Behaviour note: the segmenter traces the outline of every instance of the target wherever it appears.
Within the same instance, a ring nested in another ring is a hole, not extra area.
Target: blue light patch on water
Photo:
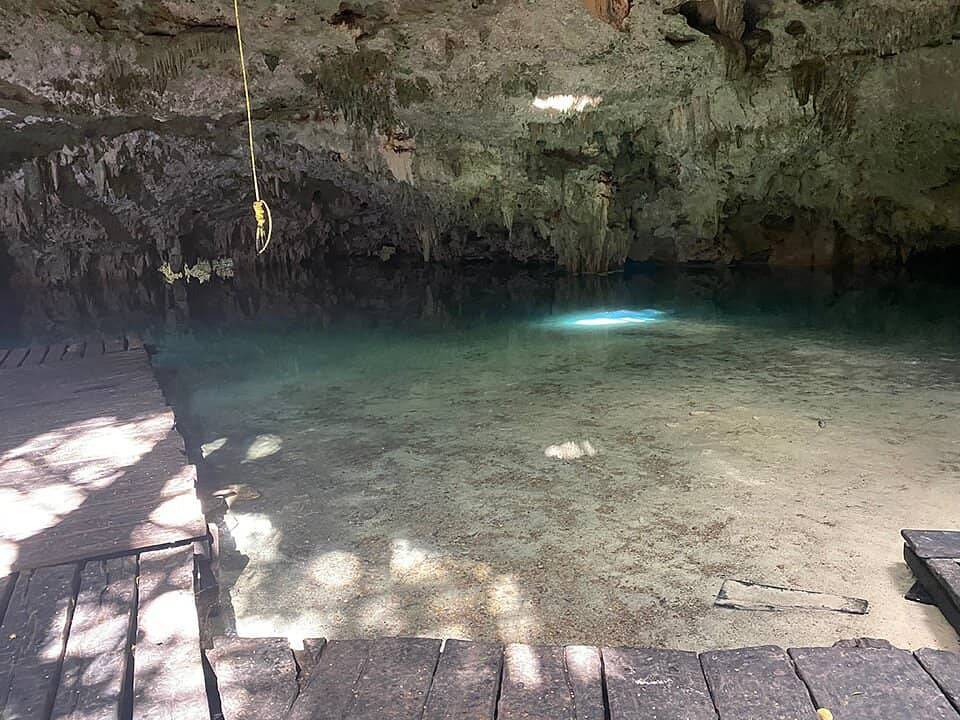
[[[625,327],[648,324],[660,321],[665,314],[662,310],[646,309],[636,311],[622,309],[614,311],[602,311],[565,316],[553,319],[546,324],[556,327],[589,329]]]

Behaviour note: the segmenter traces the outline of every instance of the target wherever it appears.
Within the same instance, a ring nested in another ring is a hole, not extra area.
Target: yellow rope
[[[249,149],[255,198],[253,205],[254,216],[257,224],[256,235],[257,254],[263,254],[270,242],[272,234],[272,215],[269,207],[266,202],[261,199],[258,182],[254,142],[252,115],[248,80],[244,55],[240,19],[239,0],[234,0],[234,5],[240,61],[245,99]]]

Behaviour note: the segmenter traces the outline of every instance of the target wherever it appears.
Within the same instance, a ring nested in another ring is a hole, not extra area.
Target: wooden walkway
[[[295,653],[283,639],[219,638],[203,653],[197,609],[197,553],[208,556],[207,533],[195,491],[195,476],[141,344],[134,336],[0,351],[0,667],[0,720],[643,720],[817,720],[816,708],[829,708],[836,720],[960,720],[960,655],[934,650],[906,653],[880,641],[861,640],[824,648],[783,649],[771,646],[702,653],[649,649],[539,646],[425,639],[309,640]],[[935,573],[945,557],[956,565],[952,535],[906,535],[908,563]]]
[[[399,639],[340,641],[307,640],[303,653],[292,653],[283,639],[218,638],[207,656],[216,679],[215,717],[233,720],[649,720],[816,720],[818,708],[828,708],[836,720],[960,720],[960,655],[927,649],[912,654],[879,641],[848,641],[829,648],[783,649],[771,646],[702,653],[648,649],[506,645],[449,640]]]
[[[0,351],[0,500],[4,518],[0,526],[0,577],[12,571],[146,549],[205,537],[206,526],[195,491],[196,471],[186,458],[182,440],[174,428],[174,418],[152,373],[146,352],[135,338],[116,338]]]
[[[196,470],[189,462],[140,340],[132,336],[0,350],[0,590],[0,720],[143,718],[198,720],[209,719],[194,595],[194,541],[206,539],[207,530],[195,489]]]
[[[24,571],[0,582],[0,616],[0,717],[4,720],[93,720],[116,718],[207,720],[209,716],[200,649],[199,627],[193,589],[194,551],[190,545],[101,560],[93,560]]]

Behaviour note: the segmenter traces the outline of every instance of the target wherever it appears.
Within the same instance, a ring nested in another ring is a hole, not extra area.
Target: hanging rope
[[[261,199],[258,181],[254,142],[252,115],[249,88],[244,54],[240,19],[239,0],[234,0],[234,4],[239,53],[245,100],[249,150],[250,156],[255,199],[253,206],[254,216],[257,224],[256,233],[256,245],[258,254],[262,254],[267,248],[270,242],[272,234],[272,215],[269,207],[266,202]]]

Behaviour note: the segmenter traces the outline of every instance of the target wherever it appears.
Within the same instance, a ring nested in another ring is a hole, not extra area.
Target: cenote
[[[455,637],[513,642],[657,645],[685,648],[773,643],[798,645],[851,635],[885,637],[902,646],[956,645],[950,628],[934,609],[902,600],[912,580],[901,559],[900,528],[949,526],[956,521],[960,442],[960,289],[944,282],[893,275],[638,266],[608,276],[575,276],[521,267],[396,265],[375,259],[277,276],[245,276],[199,284],[87,291],[49,290],[9,307],[7,341],[137,329],[147,337],[156,370],[199,471],[201,496],[220,537],[219,608],[204,620],[221,633],[253,637]],[[867,598],[870,614],[738,612],[712,606],[726,578]]]

